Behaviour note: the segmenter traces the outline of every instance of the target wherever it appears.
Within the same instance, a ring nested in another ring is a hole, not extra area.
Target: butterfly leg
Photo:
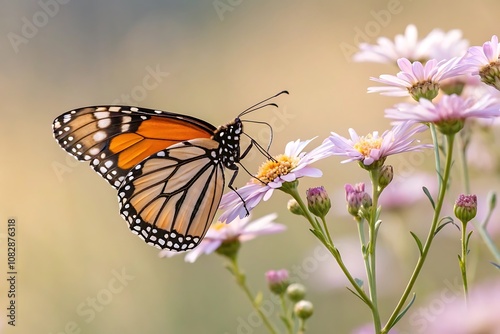
[[[229,169],[233,170],[233,174],[228,184],[228,188],[236,193],[243,203],[246,213],[246,217],[247,216],[249,215],[249,211],[247,207],[246,206],[246,202],[233,186],[233,184],[238,174],[239,169],[238,166],[234,165]]]

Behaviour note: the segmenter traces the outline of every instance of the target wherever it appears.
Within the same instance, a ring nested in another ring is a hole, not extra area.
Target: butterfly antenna
[[[280,95],[285,94],[289,94],[289,92],[285,90],[276,94],[257,103],[244,110],[244,111],[240,113],[238,117],[241,117],[249,113],[260,109],[269,106],[273,106],[277,107],[278,106],[274,103],[271,103],[263,105],[262,104]]]
[[[261,121],[243,120],[241,121],[243,122],[260,124],[264,124],[265,125],[269,128],[270,132],[270,136],[269,143],[267,147],[266,151],[270,151],[269,150],[273,141],[274,135],[273,129],[271,125],[269,123]],[[250,139],[252,139],[251,137]]]

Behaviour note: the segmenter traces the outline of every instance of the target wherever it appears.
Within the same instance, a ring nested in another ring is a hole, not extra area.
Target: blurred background
[[[257,321],[249,304],[224,267],[224,259],[214,254],[200,258],[195,264],[186,264],[181,256],[169,259],[159,259],[157,250],[130,233],[118,212],[116,192],[84,163],[79,163],[59,148],[52,136],[51,123],[56,116],[73,108],[99,104],[130,104],[192,115],[218,126],[227,122],[249,106],[286,88],[291,95],[278,97],[279,110],[266,109],[250,115],[252,119],[270,122],[275,130],[271,154],[280,154],[288,141],[319,136],[310,146],[311,150],[333,131],[346,136],[350,126],[361,134],[389,128],[389,121],[383,117],[383,110],[401,100],[366,93],[370,76],[397,73],[393,65],[355,63],[350,60],[359,42],[375,43],[378,37],[402,34],[409,23],[417,24],[421,38],[435,28],[460,29],[472,45],[480,45],[498,33],[499,1],[458,2],[454,1],[305,1],[221,0],[189,1],[92,1],[44,0],[36,1],[2,1],[0,24],[1,163],[0,184],[0,269],[0,333],[265,333],[264,326],[246,326]],[[316,311],[308,326],[310,333],[347,333],[370,320],[370,314],[348,290],[332,262],[322,253],[304,221],[286,211],[287,196],[278,194],[252,212],[254,218],[276,211],[279,215],[277,221],[288,226],[286,233],[262,237],[243,245],[240,260],[254,292],[262,290],[268,299],[264,272],[270,269],[288,268],[293,278],[305,284]],[[424,236],[431,217],[429,202],[421,201],[404,210],[397,207],[383,215],[380,268],[382,314],[386,320],[405,284],[417,255],[408,228]],[[355,225],[344,212],[343,184],[369,181],[367,175],[355,164],[340,164],[340,158],[332,158],[316,163],[326,174],[322,179],[303,179],[301,189],[323,184],[332,196],[334,209],[330,213],[331,231],[347,263],[351,257],[354,265],[360,261]],[[459,232],[452,228],[438,238],[416,288],[418,296],[414,309],[425,305],[430,295],[456,285],[460,278],[457,263]],[[17,219],[17,327],[6,324],[6,223],[9,218]],[[414,186],[401,182],[398,187],[414,195],[423,184],[431,189],[437,180],[419,174],[433,172],[432,155],[423,153],[391,158],[387,162],[405,168],[407,179],[422,177]],[[495,274],[489,254],[475,236],[471,282],[480,282]],[[478,172],[473,188],[484,202],[488,189],[499,189],[497,171]],[[269,135],[266,128],[252,127],[248,132],[265,145]],[[421,333],[407,318],[400,325],[400,332]],[[253,154],[243,163],[254,171],[263,158]],[[401,10],[382,20],[377,14],[395,5]],[[241,172],[236,184],[242,186],[249,177]],[[450,214],[454,198],[450,197],[445,214]],[[369,26],[375,30],[363,33]]]

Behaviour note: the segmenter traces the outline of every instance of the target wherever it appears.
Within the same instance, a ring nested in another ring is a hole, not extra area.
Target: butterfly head
[[[214,132],[213,139],[219,143],[219,154],[222,160],[222,164],[227,168],[234,169],[235,163],[239,162],[240,156],[240,137],[243,131],[243,126],[241,121],[238,117],[235,120],[225,125],[221,126]]]

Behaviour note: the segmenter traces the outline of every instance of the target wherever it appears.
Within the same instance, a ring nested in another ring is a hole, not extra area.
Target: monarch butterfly
[[[250,146],[240,154],[240,136],[244,134],[241,116],[274,103],[264,103],[288,91],[283,91],[254,105],[242,112],[231,122],[218,128],[202,120],[190,116],[157,110],[125,106],[92,106],[72,110],[57,117],[53,123],[53,135],[61,147],[78,160],[90,162],[91,167],[117,190],[121,216],[128,224],[130,229],[147,243],[161,249],[184,251],[196,247],[202,240],[213,220],[222,196],[225,182],[224,167],[234,172],[227,186],[234,191],[232,184],[238,172],[238,164],[254,144],[262,152],[266,151],[250,137]]]

